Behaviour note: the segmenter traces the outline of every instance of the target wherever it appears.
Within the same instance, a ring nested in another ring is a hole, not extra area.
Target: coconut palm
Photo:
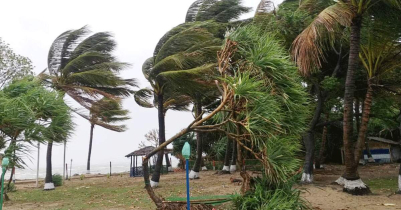
[[[44,84],[67,95],[88,111],[99,100],[103,97],[114,100],[120,100],[120,98],[130,96],[133,92],[131,88],[136,85],[135,79],[124,79],[118,76],[119,71],[129,66],[127,63],[119,62],[112,54],[116,44],[110,33],[105,32],[101,32],[88,36],[90,32],[86,26],[79,29],[66,31],[56,38],[50,48],[48,56],[48,68],[39,75]],[[77,114],[90,121],[91,117],[75,108],[71,108]],[[95,124],[108,129],[108,125],[97,120]],[[92,115],[97,114],[92,111]]]
[[[199,75],[209,75],[215,68],[216,53],[220,48],[225,28],[220,22],[225,22],[239,16],[242,12],[232,12],[237,11],[248,10],[247,8],[239,7],[240,1],[236,0],[214,1],[208,1],[198,0],[189,9],[186,18],[186,23],[180,25],[167,32],[160,40],[155,49],[153,57],[148,59],[143,66],[143,73],[153,88],[140,90],[135,94],[138,104],[145,107],[154,107],[151,102],[145,101],[153,96],[158,103],[157,106],[159,114],[159,139],[161,144],[165,141],[164,120],[165,109],[167,110],[166,104],[180,110],[192,100],[196,105],[196,117],[201,114],[203,96],[201,87],[205,87]],[[160,151],[155,170],[152,176],[152,186],[158,185],[163,157],[163,151]],[[190,89],[183,89],[178,84],[182,82],[181,78],[186,78],[186,81],[197,79],[199,82],[193,83]],[[200,157],[196,164],[197,171],[199,171],[200,163]],[[204,20],[216,20],[212,22],[196,22]],[[201,142],[201,134],[196,136]],[[201,144],[199,144],[199,150],[201,150]]]
[[[229,21],[236,19],[242,14],[249,11],[249,8],[242,6],[240,0],[225,0],[221,1],[213,0],[198,0],[193,3],[188,10],[186,18],[186,23],[171,30],[168,34],[171,32],[175,33],[164,46],[171,51],[171,55],[164,60],[171,63],[170,69],[159,74],[168,80],[178,92],[190,97],[193,104],[194,104],[195,118],[199,118],[203,112],[203,107],[213,102],[218,95],[212,77],[218,74],[214,70],[217,61],[216,54],[221,47],[226,27],[229,26]],[[203,137],[201,132],[197,132],[197,158],[189,176],[192,179],[199,178],[199,173],[202,161],[202,141]],[[168,42],[174,42],[178,47],[174,46],[175,49],[169,47]],[[186,29],[176,33],[176,29],[184,26]],[[181,85],[184,83],[191,84],[191,86]]]
[[[158,112],[158,121],[159,127],[158,129],[159,145],[165,141],[165,116],[167,111],[170,110],[183,111],[188,110],[187,106],[188,106],[190,102],[188,97],[180,94],[171,89],[166,85],[164,81],[158,79],[150,76],[147,72],[152,68],[149,62],[153,62],[153,58],[150,58],[144,63],[143,68],[144,75],[152,86],[152,88],[146,88],[138,90],[134,95],[136,103],[141,106],[147,108],[157,108]],[[157,187],[159,182],[162,165],[163,162],[164,150],[158,153],[157,160],[151,182],[152,187]]]
[[[125,125],[116,125],[113,123],[124,121],[130,119],[127,115],[129,112],[123,109],[120,101],[115,100],[106,98],[102,98],[102,99],[93,104],[90,110],[90,124],[91,122],[90,137],[89,148],[87,164],[87,173],[90,173],[90,163],[92,148],[93,136],[93,132],[96,124],[101,124],[105,128],[112,131],[118,132],[122,132],[126,130]]]
[[[355,162],[355,155],[353,151],[353,144],[351,140],[353,129],[353,104],[355,88],[355,72],[358,68],[362,25],[363,19],[367,17],[373,17],[380,13],[385,13],[387,9],[396,8],[401,9],[401,0],[383,0],[379,1],[359,0],[341,0],[323,10],[305,30],[297,37],[293,43],[293,53],[302,74],[307,75],[320,68],[324,57],[324,52],[327,47],[333,45],[337,32],[341,31],[345,26],[350,28],[349,46],[350,47],[344,97],[344,110],[343,125],[344,133],[343,140],[344,144],[346,168],[345,172],[337,182],[344,185],[344,190],[354,194],[364,194],[370,192],[366,185],[361,181],[357,170],[358,162]]]
[[[61,92],[66,94],[82,106],[88,110],[100,99],[104,97],[111,99],[130,96],[134,91],[130,88],[137,85],[134,79],[124,79],[117,75],[122,70],[130,66],[126,63],[120,62],[111,54],[116,46],[111,34],[106,32],[101,32],[88,36],[90,32],[86,26],[79,29],[66,31],[56,38],[49,50],[47,71],[42,72],[39,76],[45,84]],[[91,118],[87,116],[88,121]]]

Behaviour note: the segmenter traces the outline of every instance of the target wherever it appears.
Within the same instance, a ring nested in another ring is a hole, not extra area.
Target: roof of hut
[[[148,154],[154,150],[156,148],[152,146],[147,146],[145,147],[130,153],[124,157],[139,156],[144,156]],[[164,152],[166,154],[172,153],[172,149],[166,149],[165,147]]]

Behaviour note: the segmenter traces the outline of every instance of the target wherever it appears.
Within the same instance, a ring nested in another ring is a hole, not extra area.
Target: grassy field
[[[80,181],[79,177],[70,181],[66,181],[64,185],[52,191],[45,191],[35,188],[33,183],[17,184],[17,191],[9,194],[11,201],[5,203],[5,210],[18,210],[22,209],[31,210],[53,210],[58,209],[62,210],[91,209],[112,209],[116,210],[129,209],[139,209],[143,210],[156,209],[145,190],[142,178],[131,178],[125,174],[121,176],[86,178]],[[342,192],[342,187],[329,184],[343,173],[343,166],[328,166],[323,170],[316,171],[314,185],[305,185],[299,186],[302,192],[302,197],[309,201],[315,210],[350,209],[362,210],[371,209],[396,209],[401,207],[401,196],[393,194],[397,190],[398,164],[390,164],[361,167],[360,172],[364,181],[371,189],[374,195],[366,196],[352,196]],[[239,192],[240,186],[230,183],[230,177],[239,178],[239,173],[228,175],[215,175],[213,171],[201,172],[201,180],[191,180],[191,197],[235,194]],[[161,177],[161,186],[154,191],[163,198],[174,197],[185,197],[186,193],[185,182],[185,172],[175,172]],[[231,203],[215,207],[217,209],[232,209]],[[391,208],[385,204],[393,204],[397,207]]]
[[[77,179],[70,181],[66,181],[64,186],[59,187],[55,190],[51,191],[44,191],[41,189],[36,189],[30,186],[21,186],[17,185],[17,191],[9,194],[12,201],[6,203],[6,209],[58,209],[62,210],[75,209],[156,209],[145,190],[142,178],[131,178],[126,175],[119,176],[92,178],[87,178],[83,180]],[[204,196],[234,194],[239,190],[240,186],[231,184],[229,179],[232,175],[220,175],[222,176],[213,175],[213,172],[204,172],[203,179],[196,180],[192,180],[190,184],[191,188],[191,196]],[[176,173],[162,176],[160,187],[155,192],[165,198],[172,197],[185,197],[186,190],[185,185],[185,173]],[[220,206],[219,209],[225,209],[229,207]]]

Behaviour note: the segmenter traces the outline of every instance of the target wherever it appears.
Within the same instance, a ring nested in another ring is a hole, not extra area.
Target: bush
[[[80,180],[84,180],[85,179],[85,175],[83,174],[80,175]]]
[[[59,174],[54,174],[52,177],[52,178],[54,185],[54,186],[59,187],[57,186],[62,186],[63,182],[63,179],[61,175]]]
[[[286,209],[299,210],[310,209],[309,204],[300,197],[300,191],[297,189],[293,189],[294,179],[288,181],[288,182],[277,185],[272,185],[267,181],[266,177],[262,178],[256,178],[253,190],[249,192],[242,196],[240,195],[236,196],[233,201],[236,209],[241,210],[288,210]]]
[[[7,189],[6,187],[6,191],[7,193],[11,192],[15,192],[17,189],[14,183],[12,181]]]

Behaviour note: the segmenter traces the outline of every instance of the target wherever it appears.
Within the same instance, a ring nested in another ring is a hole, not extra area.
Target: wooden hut
[[[140,159],[140,165],[138,165],[138,157],[140,157],[142,158],[151,152],[156,148],[152,146],[148,146],[143,148],[142,148],[133,152],[132,152],[125,156],[126,157],[131,159],[130,168],[130,177],[134,177],[143,176],[142,163],[142,159]],[[172,149],[164,149],[164,154],[168,154],[167,155],[172,153]],[[149,161],[150,163],[153,161]],[[158,156],[153,156],[156,157]]]

